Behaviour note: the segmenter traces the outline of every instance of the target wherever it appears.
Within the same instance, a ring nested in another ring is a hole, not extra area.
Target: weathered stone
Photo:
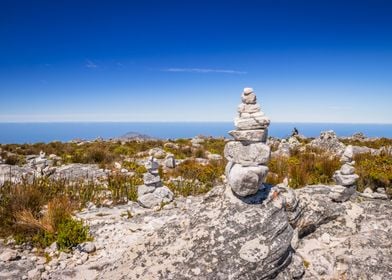
[[[356,174],[348,175],[344,175],[340,172],[342,171],[336,171],[334,175],[333,174],[333,178],[337,185],[348,186],[354,185],[359,178],[360,177]]]
[[[159,175],[155,175],[150,173],[145,173],[143,176],[143,180],[145,185],[154,185],[161,182],[161,179]]]
[[[94,252],[96,251],[96,247],[94,243],[92,242],[86,242],[80,245],[80,247],[81,250],[80,251],[84,252],[89,254]]]
[[[348,164],[343,164],[343,165],[340,170],[341,174],[344,175],[350,175],[354,174],[355,170],[356,169],[352,166]]]
[[[173,155],[169,154],[170,155],[167,155],[165,159],[164,164],[167,168],[172,168],[172,169],[176,167],[176,163],[175,159]]]
[[[159,163],[152,157],[150,157],[145,163],[144,165],[145,167],[148,171],[157,170],[159,167]]]
[[[237,111],[241,114],[244,113],[255,113],[260,112],[260,105],[258,104],[247,104],[241,103],[238,107]]]
[[[265,117],[249,118],[236,117],[234,123],[238,130],[246,130],[263,129],[267,128],[269,126],[270,122],[269,118]]]
[[[240,196],[246,196],[251,195],[256,193],[262,185],[266,176],[268,172],[268,167],[260,165],[261,166],[250,166],[244,167],[239,164],[234,164],[229,172],[228,181],[230,186],[235,193]]]
[[[241,99],[244,104],[256,104],[257,100],[256,95],[254,93],[251,93],[247,94],[242,94]]]
[[[235,130],[229,131],[229,133],[235,140],[240,141],[247,141],[262,142],[266,142],[268,135],[268,129],[256,129],[254,130]]]
[[[173,193],[166,187],[164,186],[162,187],[156,188],[155,192],[145,194],[140,197],[138,197],[138,201],[143,207],[148,208],[152,208],[152,207],[161,205],[161,203],[168,203],[172,201],[174,197]]]
[[[268,163],[270,156],[270,147],[263,143],[249,143],[237,141],[230,141],[225,145],[224,154],[227,160],[240,164],[243,166],[255,166],[263,164],[265,165]]]
[[[140,197],[144,195],[145,194],[153,192],[155,190],[155,186],[151,186],[142,185],[138,186],[138,197]]]
[[[243,94],[247,95],[251,93],[253,93],[253,88],[244,88],[243,93]]]
[[[6,262],[16,260],[18,257],[17,251],[9,250],[7,250],[2,253],[1,252],[0,259],[0,260]]]
[[[331,188],[331,193],[330,191],[329,196],[333,201],[340,202],[344,202],[350,199],[352,195],[356,193],[356,186],[348,186],[348,187],[340,185],[336,185]]]

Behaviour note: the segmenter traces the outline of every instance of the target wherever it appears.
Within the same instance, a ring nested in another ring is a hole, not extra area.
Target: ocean
[[[228,131],[234,129],[233,122],[147,122],[143,123],[129,122],[118,122],[86,123],[82,122],[78,123],[72,123],[0,123],[0,143],[4,144],[11,143],[29,143],[59,141],[69,141],[75,139],[91,140],[100,137],[106,139],[119,137],[129,132],[135,132],[148,135],[153,137],[165,139],[190,138],[199,135],[218,137],[229,137]],[[361,132],[370,137],[383,137],[392,138],[392,124],[347,124],[325,123],[272,123],[269,130],[269,135],[280,138],[289,136],[294,127],[298,129],[300,133],[308,137],[317,137],[321,131],[330,130],[334,130],[338,136],[350,136],[357,132]]]

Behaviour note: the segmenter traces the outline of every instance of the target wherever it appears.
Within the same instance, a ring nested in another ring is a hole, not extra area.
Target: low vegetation
[[[342,142],[347,145],[360,146],[364,146],[375,149],[380,149],[381,147],[392,146],[392,139],[386,138],[379,138],[363,140],[355,139],[349,138],[351,139],[341,139],[341,143]]]
[[[184,196],[197,195],[205,193],[212,189],[212,187],[222,182],[222,175],[224,174],[225,164],[226,164],[224,160],[215,161],[211,161],[207,164],[202,164],[192,159],[185,161],[180,165],[168,173],[164,174],[164,179],[167,183],[166,184],[173,192],[176,195]],[[180,177],[180,179],[172,181],[169,181],[170,178],[177,178]]]
[[[368,187],[374,191],[378,188],[385,188],[388,194],[392,196],[392,156],[384,155],[380,155],[363,154],[355,156],[356,166],[356,172],[360,177],[358,184],[358,189],[361,191]]]
[[[341,163],[340,163],[338,158],[319,151],[311,150],[307,150],[303,152],[293,152],[290,157],[281,156],[272,158],[269,164],[270,173],[267,178],[267,183],[274,184],[282,182],[284,178],[288,177],[290,187],[295,188],[299,188],[307,185],[316,184],[327,184],[332,183],[332,176],[335,171],[340,168]]]
[[[129,200],[137,201],[137,185],[143,183],[138,175],[131,178],[125,177],[121,175],[112,175],[108,177],[107,185],[99,184],[95,182],[69,182],[65,180],[51,180],[47,178],[40,178],[30,182],[25,181],[18,184],[12,184],[8,182],[0,189],[0,237],[5,238],[12,235],[18,242],[31,242],[38,247],[46,247],[56,240],[60,249],[66,250],[80,243],[90,239],[88,227],[73,217],[73,212],[86,206],[89,201],[99,205],[103,204],[107,199],[115,203],[123,203]]]

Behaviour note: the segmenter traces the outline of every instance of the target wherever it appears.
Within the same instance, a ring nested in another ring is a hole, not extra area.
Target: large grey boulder
[[[260,165],[258,166],[247,166],[245,167],[239,164],[233,164],[230,170],[228,170],[228,181],[230,186],[235,193],[240,196],[246,196],[251,195],[256,193],[263,184],[264,180],[268,173],[268,167]]]
[[[257,143],[250,143],[243,141],[244,142],[236,141],[229,141],[225,146],[224,155],[229,161],[240,164],[243,166],[254,166],[263,164],[266,165],[269,161],[271,150],[269,146],[261,142]]]
[[[330,152],[339,156],[341,156],[343,153],[346,147],[343,143],[341,143],[337,137],[335,132],[331,130],[329,131],[321,132],[320,137],[313,140],[309,143],[310,146],[316,148]]]

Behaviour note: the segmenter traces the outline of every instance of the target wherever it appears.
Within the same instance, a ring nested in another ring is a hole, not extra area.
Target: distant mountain
[[[154,140],[157,139],[148,135],[143,134],[136,132],[129,132],[117,138],[120,140]]]

